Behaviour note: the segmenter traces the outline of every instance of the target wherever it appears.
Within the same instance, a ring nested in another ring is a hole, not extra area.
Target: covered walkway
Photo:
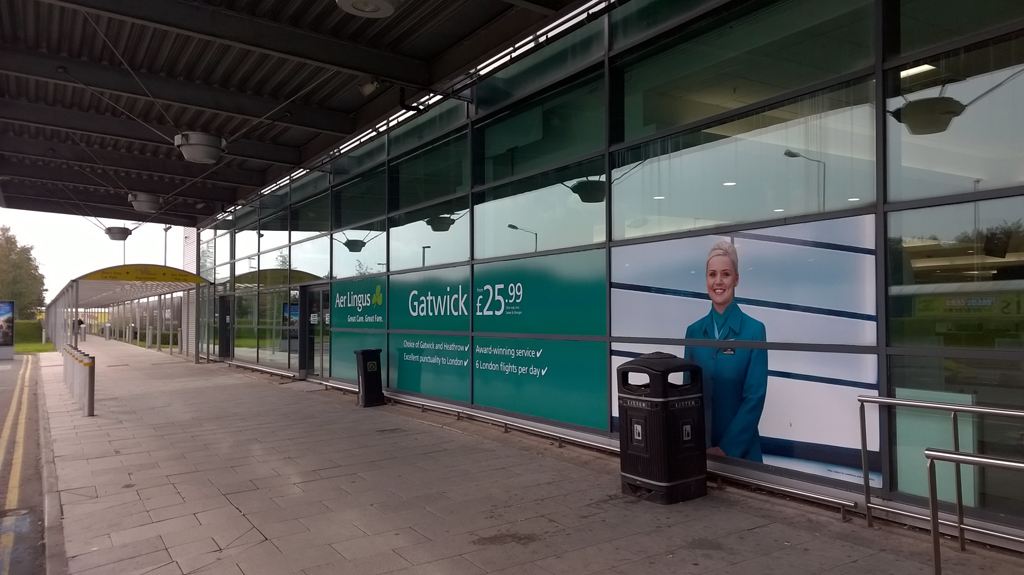
[[[620,496],[616,458],[571,447],[559,449],[540,439],[404,407],[356,408],[352,396],[304,382],[282,384],[280,379],[218,365],[198,365],[114,341],[91,338],[81,347],[97,357],[96,417],[83,418],[60,380],[59,354],[43,354],[41,379],[53,456],[69,573],[287,575],[407,573],[456,575],[499,572],[538,575],[580,573],[851,574],[931,573],[928,534],[888,525],[870,531],[859,518],[844,524],[835,511],[730,487],[688,504],[664,507]],[[951,543],[943,554],[946,573],[1021,573],[1024,563],[1019,555],[971,546],[966,554],[955,553]]]

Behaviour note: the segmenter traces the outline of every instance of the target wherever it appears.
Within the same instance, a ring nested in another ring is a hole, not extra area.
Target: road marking
[[[9,516],[4,518],[0,524],[0,573],[5,574],[10,573],[10,564],[13,546],[16,517]]]
[[[0,473],[2,473],[4,461],[6,457],[8,438],[12,426],[15,419],[16,409],[18,405],[19,391],[20,393],[22,382],[22,378],[31,356],[23,356],[22,364],[12,395],[12,400],[4,424],[0,437]]]
[[[8,483],[7,495],[5,509],[14,509],[18,507],[18,501],[20,494],[20,483],[24,450],[28,396],[29,387],[27,383],[27,372],[22,381],[22,394],[14,454],[12,460],[10,477]],[[27,364],[31,364],[32,356],[27,356]]]

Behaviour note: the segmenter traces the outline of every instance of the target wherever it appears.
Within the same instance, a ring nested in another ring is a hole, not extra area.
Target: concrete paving
[[[96,418],[82,418],[60,379],[60,367],[41,368],[69,573],[79,574],[228,575],[428,574],[452,575],[490,573],[535,575],[668,573],[759,574],[924,574],[932,571],[928,533],[887,525],[872,531],[859,518],[844,524],[836,511],[736,488],[717,491],[698,501],[664,507],[620,495],[616,458],[577,448],[558,449],[547,441],[518,433],[505,435],[493,427],[402,407],[356,408],[353,397],[305,382],[281,384],[281,379],[218,365],[197,365],[98,337],[83,347],[97,358]],[[947,542],[943,561],[947,574],[1022,573],[1022,555],[975,546],[960,554]],[[55,353],[41,357],[43,366],[60,364]]]

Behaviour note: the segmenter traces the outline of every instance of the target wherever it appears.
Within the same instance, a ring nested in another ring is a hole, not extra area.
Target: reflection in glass
[[[649,33],[680,17],[706,3],[702,0],[633,0],[618,7],[610,13],[611,23],[611,43],[614,48],[619,48],[645,36]]]
[[[289,281],[289,277],[290,259],[288,253],[288,248],[265,253],[259,256],[259,283],[260,287],[269,286],[288,285]]]
[[[327,190],[329,183],[329,173],[321,171],[311,171],[291,183],[291,189],[290,204],[294,205]]]
[[[1024,410],[1024,369],[1020,360],[967,359],[963,358],[889,356],[890,381],[898,398]],[[894,462],[896,487],[899,491],[927,497],[926,475],[921,453],[925,447],[953,449],[950,416],[946,413],[901,408],[896,410]],[[962,451],[1018,460],[1024,459],[1024,450],[1020,438],[1024,430],[1021,420],[984,416],[959,415],[960,447]],[[1024,492],[1020,488],[1020,473],[985,468],[983,473],[969,466],[962,467],[965,506],[986,509],[997,513],[1024,516]],[[952,468],[938,468],[939,496],[946,501],[954,500]]]
[[[454,128],[467,119],[467,104],[459,100],[451,99],[441,102],[429,110],[419,114],[393,130],[388,134],[389,142],[389,153],[392,157],[414,148]]]
[[[1004,25],[1024,18],[1024,3],[1017,1],[995,0],[973,0],[967,3],[960,0],[900,0],[898,9],[900,18],[900,53],[908,54]]]
[[[358,177],[353,180],[335,187],[333,193],[333,225],[335,229],[385,216],[386,207],[386,184],[385,169],[380,169]]]
[[[956,52],[925,62],[916,62],[894,72],[889,85],[890,93],[886,103],[888,113],[889,200],[908,200],[1019,185],[1024,181],[1024,115],[1020,110],[1024,95],[1024,36],[1009,41]]]
[[[216,285],[216,291],[219,293],[225,293],[231,290],[231,265],[229,264],[215,268],[214,273],[214,282]]]
[[[393,271],[469,260],[469,220],[465,217],[468,213],[468,198],[459,198],[390,218],[391,243],[390,248],[391,259],[390,266]]]
[[[259,328],[258,331],[258,339],[259,352],[258,363],[270,367],[287,370],[289,367],[289,340],[287,337],[288,330]]]
[[[361,171],[385,159],[386,153],[386,137],[382,136],[368,143],[361,145],[350,151],[344,153],[330,162],[333,175],[332,182],[337,183],[350,175]]]
[[[252,226],[235,232],[235,258],[242,258],[257,253],[259,249],[258,247],[259,241],[256,225]]]
[[[318,235],[330,230],[331,221],[330,198],[330,194],[324,194],[316,198],[305,202],[291,208],[291,241],[295,242]]]
[[[260,241],[259,247],[261,251],[264,251],[285,245],[289,242],[288,221],[288,210],[284,210],[270,217],[261,220],[259,237]]]
[[[290,322],[285,305],[289,302],[289,291],[276,290],[275,291],[259,292],[258,309],[258,325],[262,327],[285,328],[289,326]]]
[[[891,213],[889,217],[889,327],[891,344],[937,347],[954,347],[1024,350],[1024,201],[1024,197],[1011,198]]]
[[[198,266],[200,271],[207,270],[211,270],[214,266],[214,256],[215,246],[212,240],[201,244],[200,246]],[[205,278],[212,281],[213,277],[212,274],[209,276],[200,274]]]
[[[613,154],[612,189],[613,240],[858,207],[874,203],[874,113],[871,103],[872,81],[838,86],[784,103],[775,108],[743,118],[635,146]]]
[[[468,141],[467,134],[463,133],[429,147],[395,163],[392,167],[393,178],[392,183],[394,187],[391,191],[392,203],[388,209],[395,210],[413,206],[458,193],[467,190],[470,184]]]
[[[603,242],[605,238],[605,202],[606,190],[603,159],[595,159],[484,191],[474,195],[475,211],[475,258],[485,258]]]
[[[229,232],[216,238],[215,243],[216,265],[220,265],[228,262],[232,259],[231,248],[231,244],[232,234]]]
[[[333,278],[340,278],[375,274],[387,271],[387,234],[385,230],[386,225],[384,219],[333,234]]]
[[[605,110],[603,77],[591,77],[514,108],[480,127],[480,139],[483,143],[484,171],[484,183],[501,180],[559,164],[599,150],[605,138]]]
[[[624,134],[627,141],[748,105],[872,65],[872,2],[868,0],[790,0],[776,3],[695,38],[685,36],[682,43],[657,53],[644,56],[641,62],[627,64],[623,70],[625,93]]]
[[[298,321],[299,297],[299,290],[292,289],[289,293],[289,299],[290,305],[284,310],[290,313],[284,314],[283,321],[286,328],[283,332],[282,337],[288,339],[287,347],[289,355],[289,366],[292,371],[299,371]]]
[[[257,296],[253,295],[237,296],[235,300],[234,337],[234,359],[256,363],[257,357],[256,327],[257,321]]]
[[[258,288],[258,256],[252,255],[236,261],[234,265],[235,273],[235,291],[243,291]]]
[[[299,284],[322,279],[329,279],[330,273],[330,237],[326,235],[320,238],[291,245],[291,256],[290,260],[291,270],[290,284]]]

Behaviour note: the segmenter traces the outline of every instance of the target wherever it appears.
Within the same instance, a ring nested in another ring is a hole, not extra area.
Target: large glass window
[[[610,13],[611,21],[611,40],[613,48],[619,48],[641,38],[681,17],[687,13],[709,3],[705,0],[633,0],[615,9]]]
[[[228,262],[232,259],[231,246],[232,233],[228,232],[216,238],[215,242],[216,246],[215,252],[216,258],[216,264],[220,265]]]
[[[889,356],[890,381],[897,398],[956,404],[1002,407],[1019,410],[1024,408],[1024,363],[1020,360],[967,359],[963,358]],[[928,493],[924,448],[953,449],[951,420],[948,413],[900,408],[896,410],[894,428],[893,468],[896,490],[926,498]],[[964,506],[986,509],[1001,515],[1024,515],[1024,492],[1020,488],[1020,473],[989,468],[981,469],[966,465],[961,468]],[[1018,460],[1024,456],[1019,438],[1024,430],[1020,420],[985,416],[959,415],[960,451]],[[946,463],[937,467],[939,498],[946,501],[955,501],[953,467]]]
[[[476,99],[477,113],[484,114],[496,110],[504,104],[516,98],[536,91],[541,87],[558,79],[603,56],[604,44],[604,19],[598,19],[558,39],[544,49],[533,53],[489,75],[476,86]]]
[[[363,144],[350,151],[346,152],[331,162],[334,183],[352,174],[357,173],[385,159],[387,151],[387,138],[382,136],[368,143]]]
[[[485,183],[501,180],[559,164],[599,150],[605,139],[604,77],[596,76],[558,90],[539,99],[520,106],[485,124],[480,130],[483,149],[484,168],[483,179]]]
[[[258,252],[258,246],[259,242],[258,231],[255,225],[239,230],[235,232],[235,258],[242,258],[249,256]]]
[[[930,61],[913,63],[893,74],[888,86],[892,92],[888,100],[889,200],[907,200],[1020,185],[1024,180],[1024,35],[1010,40],[947,54]]]
[[[214,266],[214,256],[215,246],[213,241],[208,241],[200,244],[198,267],[200,271],[201,276],[208,280],[213,281],[214,277],[212,270]]]
[[[217,293],[225,293],[231,290],[231,264],[227,264],[214,269],[214,281],[216,285],[216,289]]]
[[[742,118],[635,146],[613,154],[612,189],[613,240],[864,206],[874,202],[875,188],[873,82],[861,82],[839,86],[783,103],[777,107]]]
[[[1002,349],[1024,349],[1024,197],[1011,198],[891,213],[889,217],[889,318],[890,341],[892,345]]]
[[[285,245],[289,242],[288,221],[288,209],[262,220],[261,219],[259,236],[260,240],[260,250],[264,251]]]
[[[625,95],[624,134],[627,141],[744,106],[872,65],[872,0],[789,0],[747,15],[737,14],[737,20],[696,37],[686,37],[658,53],[640,55],[623,68]]]
[[[319,238],[291,245],[290,263],[291,271],[290,283],[299,284],[322,279],[329,279],[330,273],[330,236],[325,235]]]
[[[333,233],[333,278],[339,278],[376,274],[387,271],[387,236],[385,219],[362,225],[339,232]]]
[[[234,263],[235,283],[235,291],[243,291],[258,288],[258,256],[252,255],[238,260]]]
[[[433,108],[414,117],[388,134],[389,142],[389,155],[394,156],[414,148],[453,129],[466,120],[467,116],[467,104],[461,100],[450,99],[438,104]]]
[[[256,338],[257,312],[257,296],[254,294],[235,297],[234,340],[234,359],[256,363],[257,359],[257,342]]]
[[[464,197],[434,205],[390,218],[390,252],[391,258],[389,267],[393,270],[398,270],[465,261],[469,259],[469,225],[468,216],[469,200]]]
[[[331,219],[330,194],[324,194],[316,198],[302,203],[291,208],[291,241],[297,241],[318,235],[324,232],[330,231]]]
[[[413,206],[468,190],[470,182],[469,169],[468,137],[463,133],[429,147],[395,163],[392,167],[393,174],[390,209],[395,210]]]
[[[293,205],[314,196],[326,190],[329,186],[329,173],[321,171],[313,171],[306,174],[293,182],[291,186],[290,203]]]
[[[259,283],[261,287],[288,285],[289,281],[289,275],[290,261],[288,248],[285,248],[265,253],[259,255]]]
[[[1024,4],[1018,0],[973,0],[966,2],[959,0],[899,0],[900,29],[900,51],[905,54],[911,53],[1024,19]]]
[[[333,195],[333,228],[345,227],[353,224],[367,221],[384,216],[386,211],[386,181],[385,172],[383,168],[361,176],[334,188]]]
[[[605,238],[605,211],[606,187],[603,159],[595,159],[484,191],[474,195],[475,211],[475,258],[485,258],[603,242]]]
[[[268,366],[281,369],[288,369],[290,332],[288,328],[289,320],[286,313],[290,298],[289,291],[272,291],[259,293],[259,326],[258,333],[259,363]]]

